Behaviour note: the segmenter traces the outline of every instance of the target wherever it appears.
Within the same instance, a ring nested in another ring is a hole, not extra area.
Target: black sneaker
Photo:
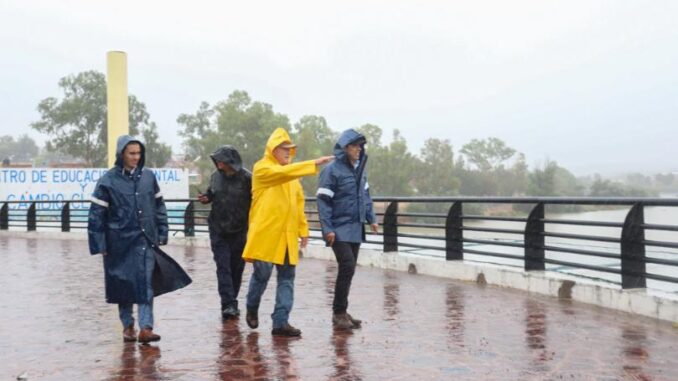
[[[292,326],[288,323],[286,323],[281,327],[272,329],[272,335],[276,336],[295,337],[300,336],[302,331]]]
[[[257,328],[259,324],[258,319],[258,314],[257,310],[252,310],[248,309],[247,312],[246,316],[246,320],[247,324],[250,328],[255,329]]]
[[[225,308],[222,311],[222,318],[225,319],[230,319],[237,318],[240,314],[239,310],[236,307],[230,306]]]

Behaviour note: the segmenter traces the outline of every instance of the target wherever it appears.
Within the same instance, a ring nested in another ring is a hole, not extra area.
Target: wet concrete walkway
[[[353,283],[350,312],[365,321],[362,329],[347,333],[332,332],[330,307],[337,265],[331,261],[304,259],[298,268],[295,301],[291,323],[304,330],[302,339],[273,338],[269,331],[275,280],[271,280],[260,312],[261,324],[258,330],[250,330],[243,320],[221,322],[213,263],[208,249],[170,246],[166,250],[185,267],[195,281],[189,288],[156,299],[156,332],[164,337],[157,345],[122,344],[117,308],[104,302],[101,256],[90,257],[85,242],[0,237],[0,379],[14,379],[26,370],[31,380],[415,380],[678,380],[678,331],[669,324],[614,311],[511,290],[371,268],[359,268]],[[241,296],[241,306],[251,269],[248,264]]]

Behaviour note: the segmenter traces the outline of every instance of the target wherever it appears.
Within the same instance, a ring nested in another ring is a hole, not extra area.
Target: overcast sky
[[[36,107],[40,100],[50,96],[62,97],[56,82],[63,76],[91,69],[106,72],[106,51],[122,50],[128,53],[129,91],[146,104],[152,120],[157,121],[162,139],[179,151],[177,114],[194,112],[201,101],[217,102],[236,89],[246,90],[253,99],[271,103],[277,112],[287,113],[293,123],[306,114],[323,115],[335,131],[372,122],[383,128],[388,142],[394,128],[401,130],[413,152],[418,152],[427,137],[449,138],[456,151],[472,138],[498,137],[525,154],[531,166],[550,158],[579,175],[631,171],[678,171],[678,1],[384,1],[236,1],[33,1],[0,1],[0,135],[26,133],[44,142],[28,125],[39,118]]]

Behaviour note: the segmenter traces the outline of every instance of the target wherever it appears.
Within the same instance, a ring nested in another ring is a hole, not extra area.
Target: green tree
[[[498,138],[491,137],[483,140],[474,139],[462,146],[461,154],[458,160],[459,166],[458,174],[461,180],[461,194],[477,196],[491,196],[520,194],[524,193],[526,180],[525,173],[524,156],[519,155],[512,167],[507,168],[507,161],[516,154],[516,150],[508,146]]]
[[[542,167],[537,167],[529,175],[528,195],[533,196],[542,196],[546,197],[550,196],[554,197],[561,196],[583,196],[585,192],[584,187],[574,175],[566,169],[559,166],[556,161],[547,160]]]
[[[557,166],[555,173],[555,192],[554,196],[570,196],[568,197],[582,196],[585,194],[585,190],[583,186],[571,172],[561,166]]]
[[[381,146],[381,138],[382,130],[377,126],[368,124],[356,129],[367,138],[367,153],[369,157],[367,169],[371,195],[398,196],[407,196],[414,194],[413,181],[419,163],[417,158],[408,151],[407,144],[405,140],[397,129],[393,131],[393,141],[387,146]]]
[[[495,196],[499,195],[499,185],[503,178],[498,178],[497,171],[487,171],[487,172],[469,169],[464,169],[458,173],[461,182],[460,193],[464,195],[475,196]]]
[[[529,171],[528,166],[526,163],[525,155],[522,153],[518,153],[516,160],[508,170],[502,171],[503,173],[498,174],[498,178],[502,179],[499,184],[500,189],[499,194],[503,196],[518,196],[525,195],[528,189],[529,177]]]
[[[415,161],[416,169],[414,176],[416,193],[420,196],[452,196],[458,194],[459,191],[460,181],[456,174],[452,144],[447,140],[431,138],[425,141],[424,146],[420,151],[420,160]],[[418,213],[446,213],[449,209],[450,205],[447,203],[411,203],[407,208],[407,212]],[[423,222],[435,222],[429,218],[422,217],[414,219]]]
[[[172,154],[171,146],[158,142],[159,137],[156,124],[151,121],[147,128],[143,128],[141,131],[142,139],[145,144],[146,150],[146,161],[145,165],[148,167],[157,168],[163,167],[171,158]]]
[[[646,188],[652,188],[653,184],[652,177],[644,175],[641,173],[631,173],[626,175],[625,183],[629,185],[633,185]]]
[[[207,102],[201,102],[195,114],[180,114],[176,121],[180,124],[184,126],[184,130],[179,131],[179,135],[183,137],[183,146],[189,159],[208,159],[210,153],[216,149],[218,143],[215,141],[216,135],[216,121],[213,119],[215,112]]]
[[[546,160],[542,168],[538,167],[533,170],[529,175],[528,195],[533,196],[554,196],[556,188],[556,174],[558,167],[556,161]]]
[[[627,186],[619,182],[604,179],[598,174],[596,174],[589,190],[589,195],[593,197],[641,197],[656,196],[657,192],[647,189],[636,186]]]
[[[23,134],[16,139],[12,136],[8,135],[4,136],[0,136],[0,160],[8,159],[11,162],[23,162],[32,160],[38,155],[39,149],[35,141],[27,135]]]
[[[670,190],[677,189],[678,185],[676,180],[678,180],[671,172],[664,174],[659,173],[654,175],[654,180],[658,188],[664,190]]]
[[[88,166],[97,167],[105,167],[107,163],[107,122],[106,83],[104,74],[96,71],[87,71],[61,78],[59,85],[63,92],[62,100],[52,97],[46,98],[39,103],[38,110],[42,117],[38,122],[31,123],[31,127],[37,131],[47,134],[51,139],[45,147],[50,151],[59,151],[76,158],[83,158]],[[134,95],[129,95],[129,126],[130,134],[138,135],[140,131],[152,130],[146,134],[156,139],[146,143],[147,157],[152,158],[158,152],[164,154],[171,151],[169,146],[157,142],[157,130],[150,120],[145,104],[139,101]],[[161,166],[166,163],[155,160]]]
[[[195,114],[180,114],[176,121],[185,127],[179,133],[184,139],[183,144],[189,157],[194,160],[198,159],[198,165],[203,175],[204,183],[208,181],[208,174],[215,168],[208,156],[219,147],[225,144],[233,145],[239,152],[243,160],[244,167],[252,168],[255,162],[263,157],[266,141],[275,128],[281,127],[290,130],[290,122],[286,115],[274,112],[273,107],[269,104],[252,100],[245,91],[233,91],[225,101],[221,101],[212,107],[206,102],[202,102]]]
[[[594,181],[589,190],[589,195],[593,197],[622,197],[625,193],[622,184],[610,181],[611,180],[602,179],[600,175],[596,175]]]
[[[455,174],[453,147],[448,140],[430,138],[425,141],[424,146],[420,151],[421,163],[419,170],[416,173],[416,186],[418,195],[427,196],[449,196],[458,194],[460,185],[460,180]]]
[[[482,140],[474,139],[462,147],[461,151],[467,158],[469,163],[474,165],[479,171],[486,172],[503,167],[504,162],[512,157],[516,152],[516,150],[508,146],[501,140],[497,138],[492,137]]]
[[[371,148],[380,148],[382,145],[381,139],[382,139],[383,132],[381,128],[375,125],[371,124],[365,124],[355,130],[359,131],[359,132],[366,137],[367,143]]]

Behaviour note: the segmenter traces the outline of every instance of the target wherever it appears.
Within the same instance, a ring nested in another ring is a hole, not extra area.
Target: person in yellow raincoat
[[[296,152],[296,146],[292,143],[287,131],[279,127],[272,133],[267,142],[264,157],[254,165],[252,177],[252,203],[249,218],[249,228],[246,247],[243,252],[243,259],[248,262],[252,262],[254,270],[250,280],[246,303],[247,310],[246,321],[250,328],[258,328],[258,310],[260,302],[275,264],[277,271],[277,283],[275,309],[272,315],[273,325],[272,334],[278,336],[299,336],[302,332],[289,324],[288,320],[293,304],[295,268],[298,262],[299,244],[303,249],[308,241],[309,232],[308,225],[304,212],[304,197],[299,178],[318,173],[318,167],[333,160],[334,156],[326,156],[313,160],[290,163]]]

